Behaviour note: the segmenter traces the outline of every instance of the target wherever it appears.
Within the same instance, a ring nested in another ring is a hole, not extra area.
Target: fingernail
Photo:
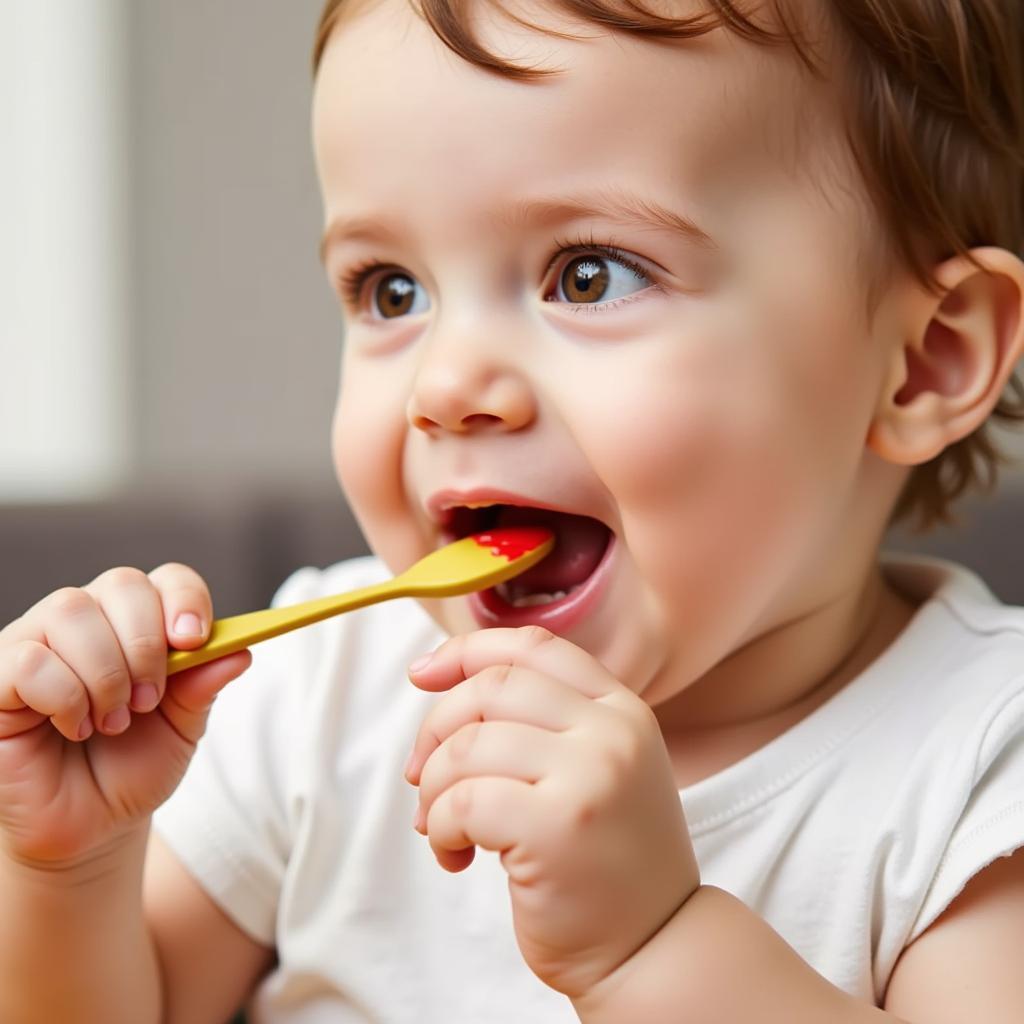
[[[203,627],[200,618],[195,614],[191,612],[187,612],[179,615],[174,624],[174,631],[177,636],[184,637],[194,637],[203,635]]]
[[[133,684],[131,694],[131,709],[140,712],[149,712],[157,706],[159,700],[157,688],[150,684]]]
[[[414,830],[422,834],[424,832],[425,822],[425,817],[421,806],[417,805],[416,811],[413,824]]]
[[[408,669],[409,673],[415,673],[423,670],[431,663],[433,655],[429,654],[425,654],[417,658],[409,664]]]
[[[108,713],[104,718],[102,724],[102,728],[106,733],[116,734],[124,731],[128,726],[130,722],[130,713],[127,706],[123,705],[118,708]]]
[[[82,741],[86,740],[93,732],[93,724],[90,716],[87,715],[82,721],[79,727],[78,734],[78,739]]]
[[[415,751],[410,751],[405,763],[403,770],[403,774],[406,779],[409,778],[411,768],[413,764]]]

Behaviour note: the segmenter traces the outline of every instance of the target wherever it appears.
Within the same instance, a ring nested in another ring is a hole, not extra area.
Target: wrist
[[[53,859],[26,858],[8,850],[0,850],[0,877],[5,885],[15,884],[34,889],[61,891],[103,886],[109,881],[140,875],[149,836],[149,820],[147,819],[98,846],[73,857]]]
[[[705,887],[699,884],[693,891],[652,936],[633,954],[612,972],[584,993],[572,999],[574,1009],[582,1024],[621,1024],[622,1020],[634,1018],[653,1023],[662,1019],[652,1012],[651,997],[656,996],[659,972],[665,972],[666,951],[670,957],[680,952],[676,933],[680,930],[681,917]]]

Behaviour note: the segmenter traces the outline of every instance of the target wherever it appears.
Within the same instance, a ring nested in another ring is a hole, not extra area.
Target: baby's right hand
[[[248,668],[252,657],[246,650],[166,678],[167,648],[194,649],[206,641],[212,619],[212,602],[203,579],[187,566],[170,563],[148,574],[129,568],[110,569],[83,588],[67,588],[51,593],[0,632],[0,853],[39,868],[69,867],[145,828],[151,814],[174,790],[188,765],[217,691]]]

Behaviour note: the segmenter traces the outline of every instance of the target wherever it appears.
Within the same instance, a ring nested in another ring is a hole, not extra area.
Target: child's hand
[[[210,596],[204,581],[188,567],[169,563],[148,574],[128,568],[112,569],[81,589],[67,588],[47,596],[0,632],[0,853],[40,869],[71,866],[147,826],[150,813],[171,794],[190,760],[216,692],[248,667],[252,657],[245,651],[165,679],[168,645],[191,650],[205,642],[213,616]]]
[[[536,626],[517,629],[490,629],[454,638],[438,648],[427,665],[409,673],[416,685],[430,691],[452,690],[425,718],[407,767],[406,778],[420,787],[419,829],[427,835],[440,865],[454,872],[469,866],[476,845],[499,852],[509,880],[517,939],[528,965],[546,984],[572,997],[585,993],[636,952],[698,886],[699,876],[670,764],[656,719],[647,704],[610,675],[596,659],[578,647]]]

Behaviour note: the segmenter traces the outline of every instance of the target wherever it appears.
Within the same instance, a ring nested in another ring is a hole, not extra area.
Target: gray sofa
[[[185,497],[155,492],[120,500],[65,506],[0,506],[0,624],[7,622],[50,591],[65,585],[82,585],[104,569],[119,565],[133,565],[148,570],[165,561],[183,561],[197,568],[210,584],[218,617],[266,606],[276,588],[293,569],[305,565],[324,565],[368,551],[352,516],[338,491],[299,494],[247,493],[228,500],[192,494]],[[964,504],[962,526],[918,538],[904,531],[892,531],[886,547],[952,557],[977,570],[1004,601],[1024,605],[1024,545],[1017,530],[1024,521],[1024,492],[1010,489],[993,499],[976,499]]]

